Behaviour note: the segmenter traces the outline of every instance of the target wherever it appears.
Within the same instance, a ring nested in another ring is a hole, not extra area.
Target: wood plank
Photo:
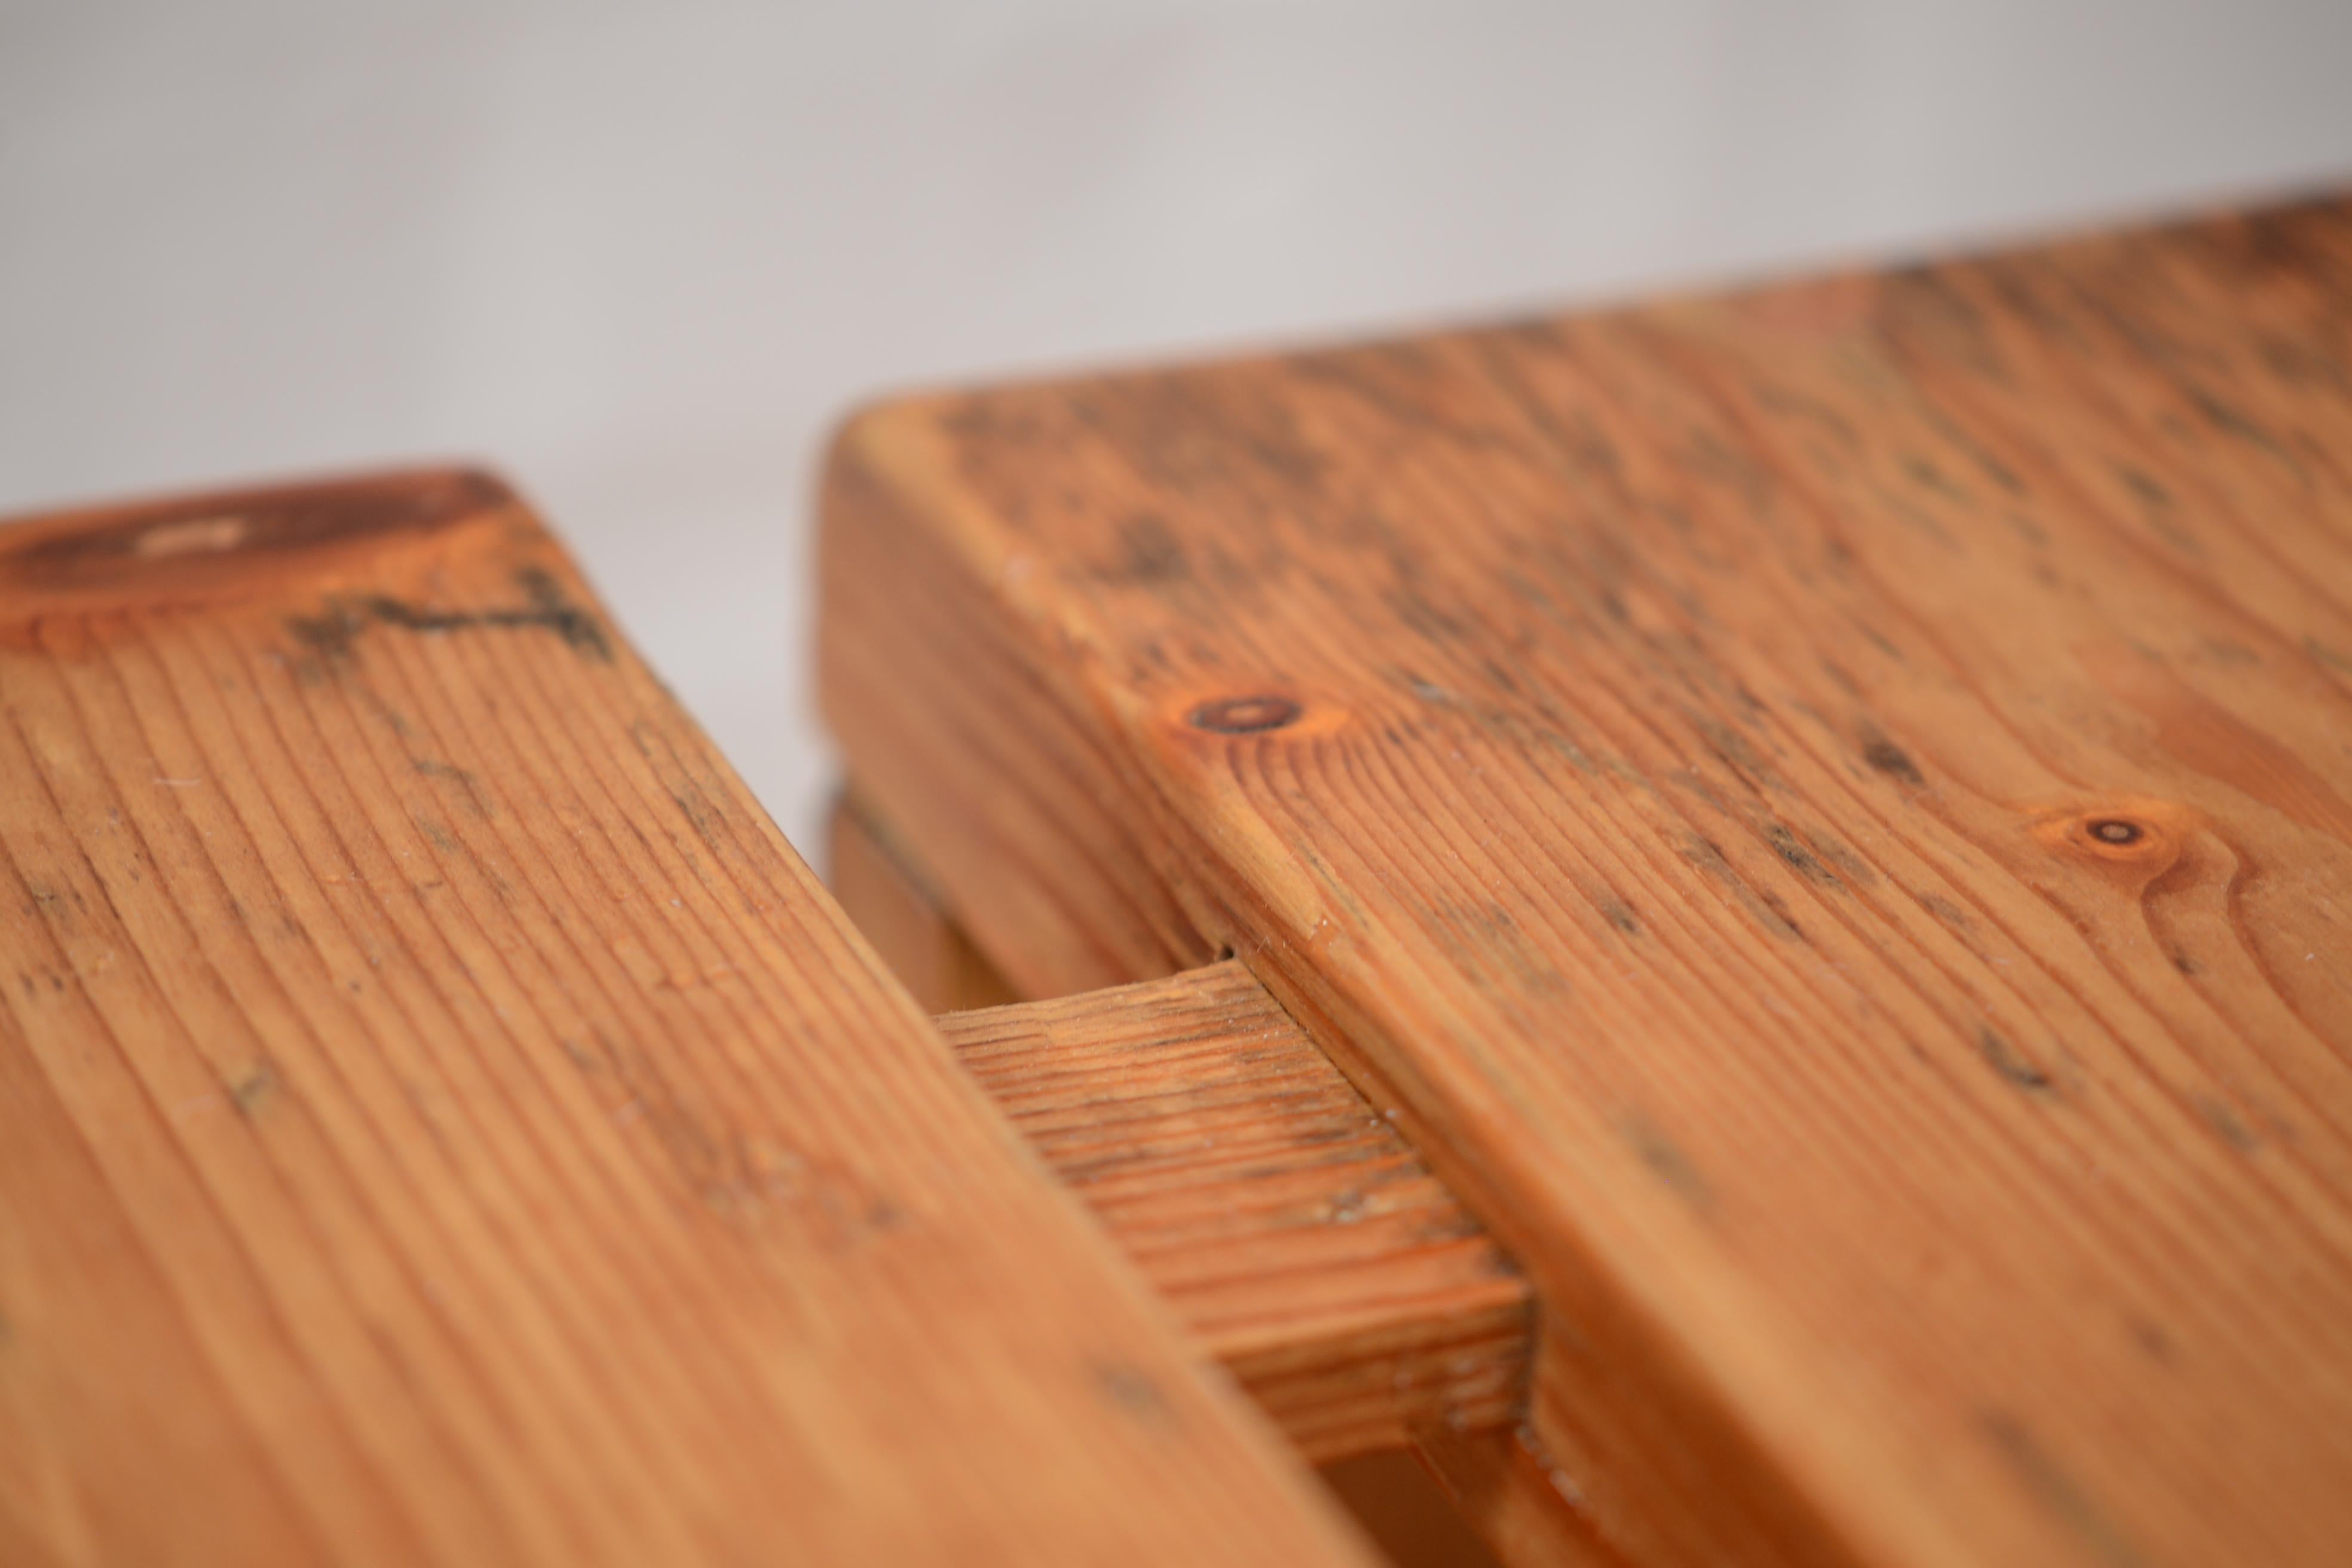
[[[1072,997],[943,1016],[938,1022],[958,1055],[1065,1184],[1086,1202],[1160,1294],[1304,1453],[1318,1462],[1403,1444],[1423,1426],[1471,1431],[1516,1421],[1523,1409],[1530,1331],[1528,1286],[1507,1257],[1244,967],[1230,961],[1176,976]]]
[[[1360,1521],[1393,1568],[1496,1568],[1496,1559],[1465,1519],[1461,1508],[1410,1449],[1389,1449],[1357,1456],[1324,1466],[1319,1472],[1327,1487]]]
[[[711,749],[623,643],[558,548],[495,480],[454,471],[229,495],[31,521],[0,532],[0,1552],[22,1563],[1358,1562],[1349,1533],[1257,1416],[1200,1376],[1163,1310],[1026,1152]]]
[[[1004,1005],[1020,999],[958,922],[948,915],[929,879],[914,868],[871,813],[845,792],[835,802],[828,821],[826,885],[861,933],[870,942],[894,974],[926,1010],[937,1014]]]
[[[1118,757],[1088,731],[1083,694],[1066,689],[1069,673],[1029,645],[1010,608],[970,589],[961,566],[922,538],[881,524],[830,527],[832,518],[876,514],[891,503],[853,464],[830,468],[821,546],[820,690],[828,720],[856,764],[850,769],[871,812],[907,841],[959,924],[1020,996],[1057,996],[1172,974],[1219,956],[1172,892],[1172,868],[1154,861],[1163,847],[1117,781]],[[902,564],[887,553],[901,540],[915,551]]]
[[[2011,254],[1403,342],[904,401],[857,417],[835,448],[824,499],[823,684],[850,763],[1008,973],[1013,948],[1100,930],[1091,965],[1136,977],[1170,952],[1231,945],[1528,1267],[1542,1300],[1534,1436],[1619,1550],[1638,1561],[2340,1562],[2352,1551],[2352,211],[2336,201]]]
[[[1626,1560],[1610,1548],[1598,1531],[1571,1480],[1556,1469],[1539,1446],[1515,1430],[1463,1432],[1429,1428],[1417,1434],[1413,1452],[1459,1517],[1500,1561],[1508,1563],[1545,1564],[1554,1568],[1623,1568]]]

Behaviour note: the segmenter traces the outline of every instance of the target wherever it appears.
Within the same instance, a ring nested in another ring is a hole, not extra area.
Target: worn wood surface
[[[1191,1562],[1355,1561],[1348,1531],[1257,1416],[1200,1376],[1175,1327],[1070,1197],[1058,1192],[705,742],[621,641],[553,543],[495,481],[443,472],[54,518],[0,531],[0,1561],[16,1563]]]
[[[853,769],[992,958],[1021,984],[1147,976],[1228,944],[1409,1133],[1530,1270],[1543,1302],[1533,1428],[1549,1469],[1633,1559],[1965,1563],[2336,1563],[2352,1553],[2352,212],[2326,203],[2007,255],[1357,348],[906,401],[857,417],[835,449],[824,497],[823,689]]]
[[[1064,1182],[1085,1200],[1156,1289],[1307,1456],[1319,1461],[1404,1443],[1418,1427],[1473,1430],[1516,1421],[1523,1407],[1530,1329],[1527,1284],[1489,1236],[1245,970],[1231,960],[1172,977],[1070,997],[943,1016],[938,1023],[964,1062]]]
[[[1227,961],[1165,978],[1052,1001],[939,1019],[951,1042],[973,1037],[971,1065],[1194,1330],[1303,1450],[1323,1460],[1323,1478],[1394,1563],[1461,1565],[1488,1559],[1488,1541],[1510,1562],[1604,1564],[1616,1561],[1521,1439],[1528,1336],[1525,1282],[1489,1243],[1461,1244],[1475,1225],[1451,1196],[1427,1184],[1425,1166],[1235,962]],[[992,997],[1006,985],[942,906],[935,879],[853,794],[844,794],[831,816],[829,881],[846,912],[919,999],[944,1008],[961,996]],[[1499,1340],[1475,1331],[1492,1315],[1509,1331]],[[1354,1230],[1378,1206],[1373,1232]]]

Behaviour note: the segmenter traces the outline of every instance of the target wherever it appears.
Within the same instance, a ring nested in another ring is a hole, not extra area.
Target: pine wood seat
[[[968,973],[1037,999],[1192,974],[1231,953],[1513,1258],[1534,1299],[1531,1360],[1517,1436],[1426,1427],[1414,1440],[1501,1549],[1523,1560],[1930,1563],[2342,1563],[2352,1556],[2352,208],[2333,200],[1943,263],[1360,346],[909,397],[858,414],[834,445],[822,498],[822,692],[863,810],[919,868]]]
[[[1222,1380],[1112,1243],[1036,1160],[619,634],[530,511],[483,475],[446,471],[215,495],[20,521],[0,531],[0,1553],[7,1564],[1370,1563],[1367,1548],[1277,1434]]]

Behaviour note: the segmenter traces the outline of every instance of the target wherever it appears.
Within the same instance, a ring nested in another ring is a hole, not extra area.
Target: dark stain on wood
[[[612,649],[604,630],[592,614],[572,603],[554,577],[535,568],[517,573],[515,582],[527,599],[523,605],[484,609],[446,609],[427,607],[396,596],[377,594],[352,600],[331,600],[325,611],[314,616],[287,617],[283,625],[296,642],[330,669],[347,663],[360,637],[373,626],[431,636],[485,629],[536,628],[550,631],[573,650],[599,662],[610,662]]]
[[[1622,1128],[1635,1154],[1651,1173],[1702,1215],[1711,1213],[1715,1205],[1715,1194],[1704,1175],[1685,1151],[1647,1117],[1637,1112],[1623,1119]]]
[[[1794,833],[1784,826],[1776,823],[1766,826],[1764,836],[1767,841],[1782,860],[1809,880],[1826,887],[1840,888],[1843,885],[1838,876]]]
[[[2230,1106],[2217,1098],[2200,1097],[2195,1100],[2196,1109],[2208,1126],[2233,1150],[2242,1154],[2252,1154],[2261,1148],[2261,1139]]]
[[[1151,586],[1166,585],[1190,577],[1192,569],[1183,542],[1163,516],[1155,512],[1134,512],[1123,519],[1118,528],[1120,552],[1118,563],[1108,574],[1112,581]]]
[[[1984,1059],[2004,1081],[2029,1093],[2042,1095],[2054,1092],[2056,1086],[2051,1076],[1998,1031],[1988,1026],[1979,1029],[1978,1048]]]
[[[1917,786],[1925,783],[1923,773],[1907,752],[1885,735],[1873,728],[1865,727],[1863,733],[1863,757],[1867,765],[1875,771],[1907,785]]]
[[[277,1091],[280,1081],[275,1065],[265,1058],[255,1062],[230,1079],[228,1086],[231,1100],[239,1114],[249,1117],[257,1114]]]
[[[2137,1568],[2145,1559],[2074,1478],[2042,1447],[2028,1427],[2011,1412],[1995,1409],[1983,1412],[1980,1424],[1992,1444],[2036,1501],[2111,1568]]]
[[[1149,1373],[1121,1362],[1098,1363],[1095,1369],[1097,1385],[1108,1404],[1125,1414],[1149,1425],[1162,1426],[1174,1422],[1174,1412],[1160,1384]]]

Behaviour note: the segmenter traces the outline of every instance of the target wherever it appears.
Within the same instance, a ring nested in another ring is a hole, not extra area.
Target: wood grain
[[[970,1064],[1169,1300],[1301,1449],[1320,1460],[1324,1479],[1395,1563],[1479,1562],[1487,1540],[1510,1562],[1607,1564],[1617,1561],[1521,1436],[1528,1346],[1525,1286],[1490,1243],[1465,1248],[1459,1235],[1477,1228],[1451,1196],[1424,1186],[1425,1166],[1238,964],[1230,962],[1033,1007],[1006,1005],[938,1020],[952,1042],[971,1032],[982,1052]],[[829,881],[845,911],[918,998],[935,1007],[1006,986],[941,904],[935,879],[852,790],[831,813]],[[1398,1327],[1412,1347],[1458,1345],[1479,1317],[1500,1310],[1510,1334],[1430,1358],[1396,1352]],[[1435,1256],[1450,1283],[1432,1291],[1425,1267],[1432,1234],[1445,1238]],[[1371,1236],[1359,1229],[1372,1189],[1383,1220]],[[1400,1234],[1392,1219],[1424,1215]]]
[[[1230,961],[1173,977],[1071,997],[944,1016],[938,1022],[960,1058],[1064,1183],[1085,1201],[1161,1296],[1308,1458],[1321,1461],[1402,1444],[1422,1426],[1469,1431],[1516,1421],[1523,1405],[1530,1329],[1527,1287],[1510,1260],[1244,968]]]
[[[529,511],[480,475],[437,472],[77,514],[0,531],[0,1560],[18,1563],[1358,1561],[1348,1533],[1257,1416],[1200,1377],[1163,1310],[1024,1150],[707,743],[634,657]]]
[[[1534,1436],[1618,1550],[1641,1562],[2336,1563],[2352,1554],[2352,211],[2333,201],[1956,262],[1354,348],[899,402],[846,426],[824,492],[823,683],[851,765],[999,965],[1143,975],[1185,952],[1230,944],[1528,1267],[1542,1300]]]

